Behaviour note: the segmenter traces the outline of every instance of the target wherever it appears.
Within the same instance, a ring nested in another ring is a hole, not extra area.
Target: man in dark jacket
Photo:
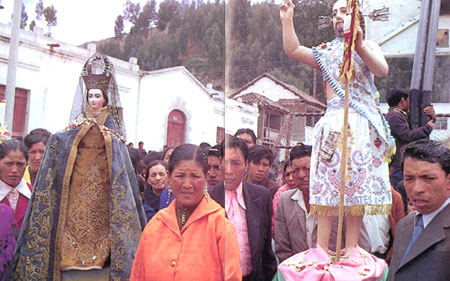
[[[390,265],[388,281],[434,281],[449,280],[450,274],[450,150],[441,144],[428,140],[420,140],[408,145],[405,150],[403,166],[404,176],[404,185],[411,203],[417,209],[398,222],[393,247],[394,251]]]
[[[245,179],[248,182],[266,187],[270,191],[272,199],[280,186],[276,182],[272,180],[268,177],[268,173],[274,159],[273,154],[270,148],[262,145],[255,144],[249,149],[248,162],[248,173]]]
[[[397,186],[400,181],[403,180],[403,173],[401,167],[401,151],[403,146],[409,143],[429,136],[434,127],[434,122],[435,114],[432,105],[430,105],[424,108],[425,114],[429,116],[430,120],[424,125],[415,129],[410,129],[407,113],[409,110],[409,99],[408,92],[405,90],[397,88],[391,88],[386,95],[387,102],[390,107],[388,112],[385,116],[390,126],[392,135],[395,139],[396,143],[396,153],[393,160],[390,164],[391,171],[390,176],[391,185],[397,190]]]
[[[248,163],[248,147],[242,139],[230,136],[225,140],[225,156],[224,160],[225,172],[225,181],[213,187],[209,190],[210,196],[225,208],[227,216],[233,224],[236,230],[240,252],[240,261],[243,278],[243,281],[271,281],[277,269],[275,257],[272,250],[271,241],[271,230],[272,202],[270,193],[265,187],[249,183],[242,180],[247,169]]]

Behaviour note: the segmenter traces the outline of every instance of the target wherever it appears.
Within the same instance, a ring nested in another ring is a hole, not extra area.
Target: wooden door
[[[15,95],[14,108],[13,119],[12,130],[13,128],[12,137],[15,138],[25,135],[26,127],[27,108],[28,96],[29,91],[21,88],[15,88]],[[5,95],[6,85],[0,85],[0,99],[3,100],[5,99]]]
[[[174,110],[169,113],[168,119],[167,136],[167,140],[166,142],[167,146],[176,146],[180,145],[184,143],[184,137],[186,118],[182,111],[176,110]]]

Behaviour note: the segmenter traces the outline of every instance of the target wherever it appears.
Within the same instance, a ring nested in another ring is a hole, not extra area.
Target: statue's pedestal
[[[383,278],[387,265],[385,261],[374,256],[357,246],[348,257],[343,257],[337,262],[333,262],[333,257],[328,254],[318,245],[316,247],[297,254],[285,260],[279,265],[279,269],[286,281],[296,281],[300,280],[317,281],[377,281]]]

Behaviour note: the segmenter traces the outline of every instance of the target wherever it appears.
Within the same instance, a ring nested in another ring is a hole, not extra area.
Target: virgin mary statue
[[[12,280],[128,280],[135,252],[146,221],[135,175],[125,144],[125,131],[121,116],[119,95],[112,63],[106,56],[97,53],[88,60],[83,67],[73,105],[71,116],[71,124],[63,131],[54,134],[50,137],[44,157],[34,185],[33,192],[22,228],[19,235],[10,274]]]

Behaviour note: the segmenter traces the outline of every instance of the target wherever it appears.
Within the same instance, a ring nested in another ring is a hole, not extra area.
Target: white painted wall
[[[450,112],[450,105],[446,103],[432,103],[434,109],[436,114],[449,114]],[[380,103],[380,108],[382,113],[385,114],[388,112],[389,107],[387,103]]]
[[[144,141],[145,149],[161,150],[166,142],[168,118],[169,113],[173,110],[179,110],[183,112],[186,118],[185,137],[185,142],[198,145],[202,142],[207,142],[213,145],[216,143],[216,137],[217,127],[224,127],[224,105],[222,101],[210,97],[208,91],[197,82],[193,80],[193,78],[184,67],[177,67],[167,69],[149,72],[142,78],[139,99],[139,104],[138,108],[139,116],[137,123],[138,130],[136,135],[135,144],[139,141]]]
[[[365,0],[362,8],[363,14],[367,15],[377,8],[389,7],[389,17],[388,21],[374,21],[365,16],[366,28],[366,39],[372,40],[378,43],[382,49],[385,57],[394,57],[413,56],[415,52],[418,29],[418,25],[420,17],[421,0],[403,0],[399,1],[385,0]],[[449,29],[450,25],[450,16],[446,15],[439,18],[439,29]],[[450,48],[437,48],[436,53],[450,55]]]
[[[225,118],[225,133],[233,135],[238,129],[243,128],[248,128],[252,129],[257,134],[258,118],[259,114],[257,106],[250,105],[243,103],[241,103],[233,99],[225,98],[225,109],[226,113]]]
[[[95,51],[77,47],[61,42],[57,42],[61,46],[52,49],[46,44],[55,43],[53,39],[39,34],[21,30],[18,57],[18,65],[16,77],[16,87],[29,90],[28,107],[28,115],[26,131],[41,127],[45,128],[52,132],[61,130],[68,126],[73,100],[82,66]],[[135,122],[136,102],[139,78],[139,71],[137,66],[121,60],[110,58],[116,68],[116,77],[120,91],[121,99],[124,110],[124,120],[128,133],[135,134]],[[8,26],[1,24],[0,29],[0,83],[6,85],[7,67],[9,53],[9,42],[10,30]]]
[[[146,149],[161,150],[166,142],[168,113],[175,108],[181,111],[186,115],[186,123],[185,142],[198,144],[204,141],[215,145],[216,139],[217,127],[224,127],[224,117],[225,113],[223,95],[217,95],[211,96],[207,89],[183,67],[178,67],[150,72],[140,72],[138,65],[110,57],[116,71],[116,79],[118,84],[127,136],[127,142],[132,142],[136,144],[140,141],[144,141]],[[47,44],[56,43],[54,39],[35,33],[21,30],[20,35],[20,43],[19,50],[16,87],[23,88],[30,91],[26,132],[36,128],[42,127],[54,132],[64,129],[68,125],[72,104],[81,70],[84,63],[95,51],[77,47],[61,42],[56,42],[61,46],[51,50]],[[6,84],[9,46],[10,27],[0,24],[0,84]],[[234,106],[240,106],[239,102]]]
[[[277,102],[280,99],[298,99],[298,97],[290,91],[275,82],[267,77],[263,77],[252,85],[240,92],[238,95],[234,96],[234,98],[250,93],[257,93],[266,97],[273,101]]]

